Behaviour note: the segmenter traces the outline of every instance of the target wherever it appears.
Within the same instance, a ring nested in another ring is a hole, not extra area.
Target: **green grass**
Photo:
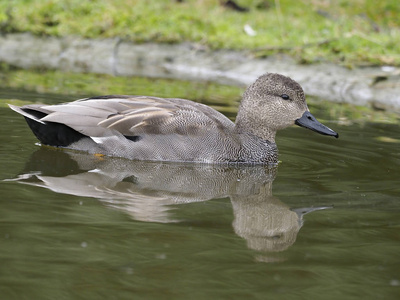
[[[248,13],[240,13],[222,6],[218,0],[185,0],[181,3],[174,0],[93,0],[89,1],[75,0],[10,0],[0,2],[0,31],[4,33],[11,32],[31,32],[37,35],[49,35],[60,36],[77,35],[89,38],[98,38],[117,37],[136,42],[147,42],[176,43],[189,41],[214,49],[225,49],[250,50],[257,56],[264,56],[284,52],[297,58],[299,62],[308,63],[328,61],[350,66],[357,65],[400,65],[400,4],[398,0],[375,1],[369,0],[236,0],[238,4],[250,8]],[[257,36],[249,36],[243,31],[244,24],[248,24],[257,32]]]

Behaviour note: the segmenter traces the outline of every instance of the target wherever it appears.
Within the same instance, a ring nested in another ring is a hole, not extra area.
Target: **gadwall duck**
[[[138,160],[198,162],[203,163],[237,163],[270,164],[277,163],[277,147],[275,143],[275,135],[277,131],[295,124],[323,134],[338,137],[337,133],[319,122],[308,110],[303,90],[297,82],[280,74],[268,73],[263,75],[247,88],[241,101],[235,123],[219,112],[205,105],[188,100],[175,98],[162,98],[146,96],[113,95],[88,98],[58,105],[27,105],[20,107],[10,105],[11,109],[23,115],[31,129],[42,144],[52,146],[85,151],[92,153]]]

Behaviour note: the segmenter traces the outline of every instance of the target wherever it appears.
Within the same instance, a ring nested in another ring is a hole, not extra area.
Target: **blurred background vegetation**
[[[196,102],[205,103],[220,111],[233,120],[236,116],[239,102],[244,89],[242,88],[201,81],[180,81],[168,79],[135,77],[122,77],[100,74],[67,73],[56,70],[48,70],[44,72],[40,70],[32,70],[28,71],[14,68],[0,63],[0,108],[9,106],[6,104],[12,104],[20,106],[33,103],[40,103],[55,104],[97,95],[114,94],[151,95],[161,97],[175,97],[195,100]],[[370,108],[341,103],[334,103],[307,96],[307,102],[312,112],[316,114],[321,121],[334,120],[342,125],[350,125],[355,122],[362,124],[369,122],[399,124],[399,115],[388,111],[375,110]]]
[[[400,65],[400,0],[394,0],[238,0],[232,1],[218,0],[45,0],[2,0],[0,4],[0,33],[30,32],[37,35],[65,36],[76,35],[88,38],[106,38],[117,37],[127,40],[141,43],[148,42],[171,43],[191,42],[207,49],[224,49],[247,50],[258,56],[267,56],[272,54],[283,53],[293,56],[301,63],[311,63],[325,61],[338,63],[349,67],[363,65]]]

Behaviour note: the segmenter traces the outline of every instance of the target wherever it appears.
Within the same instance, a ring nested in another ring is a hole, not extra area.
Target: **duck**
[[[150,96],[111,95],[92,97],[55,105],[32,104],[21,106],[9,105],[11,109],[23,116],[34,134],[42,145],[84,151],[95,155],[119,157],[133,160],[219,164],[219,163],[278,164],[278,150],[275,141],[276,132],[295,124],[321,134],[338,138],[338,133],[319,122],[309,111],[304,92],[300,84],[288,77],[275,73],[266,73],[260,77],[246,89],[240,102],[235,122],[209,106],[189,100],[177,98],[162,98]]]

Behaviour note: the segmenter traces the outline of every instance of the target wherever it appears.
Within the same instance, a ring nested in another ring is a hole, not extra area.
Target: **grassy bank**
[[[31,32],[38,35],[52,35],[57,36],[78,35],[89,38],[119,37],[136,42],[152,42],[175,43],[189,41],[213,49],[226,49],[251,50],[257,57],[284,52],[297,58],[299,62],[310,63],[321,61],[329,61],[350,66],[368,64],[389,65],[400,65],[400,5],[398,0],[377,1],[373,0],[237,0],[235,2],[249,11],[240,12],[220,3],[227,1],[211,0],[151,0],[94,0],[90,1],[72,0],[12,0],[0,2],[0,31],[4,33],[11,32]],[[254,37],[245,32],[245,24],[255,30]]]

